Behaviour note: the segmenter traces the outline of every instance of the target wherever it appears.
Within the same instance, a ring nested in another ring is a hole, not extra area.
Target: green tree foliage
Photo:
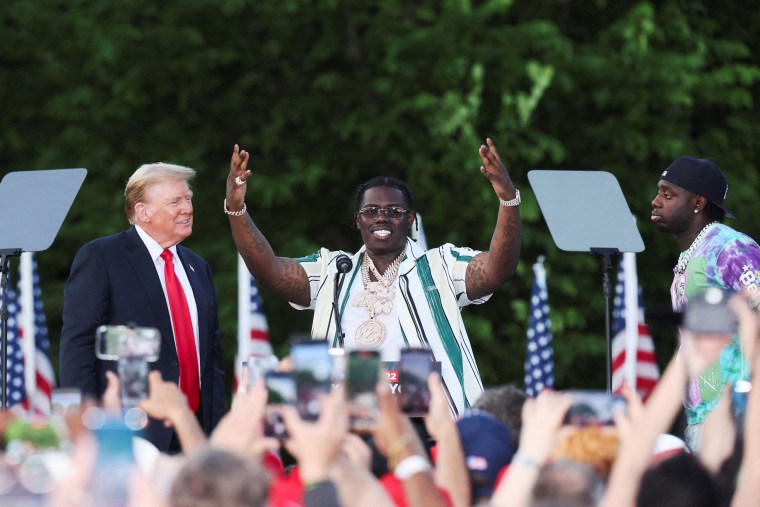
[[[660,171],[679,154],[709,157],[727,172],[731,186],[727,204],[743,218],[735,226],[758,238],[760,231],[750,218],[757,187],[757,101],[759,7],[750,3],[613,1],[399,0],[187,0],[180,2],[145,0],[5,0],[0,6],[3,39],[0,48],[0,166],[2,171],[86,166],[90,173],[54,245],[38,257],[53,344],[57,347],[63,289],[72,257],[84,242],[125,228],[122,190],[128,175],[142,163],[163,160],[196,167],[195,232],[185,243],[208,259],[215,270],[224,335],[223,346],[231,372],[236,330],[236,253],[221,209],[229,154],[236,141],[252,153],[253,178],[246,198],[251,213],[279,255],[302,256],[323,245],[354,251],[361,241],[351,226],[355,186],[378,173],[404,178],[414,190],[429,240],[487,249],[498,209],[495,194],[479,171],[478,145],[493,137],[523,195],[524,248],[517,276],[482,306],[464,312],[485,382],[521,382],[532,265],[538,255],[546,254],[559,386],[604,387],[604,303],[600,260],[586,254],[561,252],[555,247],[527,181],[527,171],[538,168],[608,170],[618,178],[644,238],[646,250],[639,258],[639,271],[648,305],[667,306],[670,271],[678,252],[673,238],[655,233],[647,220]],[[295,311],[263,291],[272,337],[282,354],[289,334],[309,330],[311,313]],[[659,359],[663,363],[674,348],[673,329],[655,330]]]

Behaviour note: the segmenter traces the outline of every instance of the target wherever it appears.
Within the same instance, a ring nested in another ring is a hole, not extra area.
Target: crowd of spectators
[[[25,421],[11,411],[0,414],[4,451],[0,457],[0,506],[100,507],[121,506],[147,507],[338,506],[491,506],[495,507],[600,506],[756,506],[760,491],[760,391],[746,382],[741,390],[727,386],[719,404],[706,421],[699,450],[689,449],[680,438],[669,434],[682,407],[688,381],[717,359],[721,350],[708,338],[683,334],[678,354],[671,360],[652,394],[643,403],[631,389],[623,389],[629,410],[616,413],[613,425],[570,426],[563,421],[574,400],[570,394],[548,390],[531,399],[513,385],[490,387],[465,415],[453,420],[439,375],[432,373],[428,382],[431,393],[429,413],[424,417],[424,431],[400,410],[397,398],[384,382],[377,385],[379,416],[371,433],[351,432],[345,390],[337,388],[323,398],[320,416],[316,421],[303,420],[294,407],[283,406],[280,411],[288,432],[285,440],[266,437],[261,429],[267,407],[267,391],[262,380],[240,383],[230,410],[207,438],[177,385],[152,372],[149,378],[149,397],[139,405],[142,412],[175,427],[183,452],[173,455],[159,453],[129,428],[136,418],[120,408],[117,376],[109,374],[109,388],[101,401],[43,422]],[[739,322],[738,333],[750,372],[760,370],[760,357],[755,346],[760,330],[760,321],[742,296],[735,296],[727,303]],[[51,425],[58,435],[53,450],[45,450],[40,434]],[[380,474],[372,465],[379,452],[388,469]]]

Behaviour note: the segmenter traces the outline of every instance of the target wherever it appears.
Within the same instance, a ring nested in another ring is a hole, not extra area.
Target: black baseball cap
[[[716,287],[711,287],[688,300],[683,321],[683,328],[698,334],[723,334],[735,332],[738,328],[738,318],[728,305],[728,301],[732,293]]]
[[[708,159],[699,159],[687,156],[680,156],[661,174],[661,179],[669,182],[697,195],[703,196],[725,212],[726,218],[735,218],[737,217],[722,204],[726,197],[728,188],[727,180],[720,168]]]

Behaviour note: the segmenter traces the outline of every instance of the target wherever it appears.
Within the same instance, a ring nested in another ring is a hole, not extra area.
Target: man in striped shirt
[[[403,182],[389,177],[376,177],[360,186],[357,192],[354,220],[364,244],[352,257],[354,267],[346,274],[337,299],[344,336],[338,332],[333,314],[334,280],[338,270],[336,260],[345,253],[324,248],[309,257],[294,259],[276,256],[272,248],[246,212],[244,198],[250,171],[246,169],[250,154],[234,146],[227,184],[225,211],[229,216],[234,241],[247,266],[258,281],[296,308],[315,310],[312,331],[313,339],[327,339],[334,347],[378,349],[384,361],[397,361],[401,350],[408,347],[422,347],[430,350],[435,360],[441,362],[441,374],[453,414],[460,414],[473,403],[483,390],[476,362],[460,313],[462,307],[487,301],[492,293],[514,274],[518,262],[521,239],[521,227],[518,207],[520,197],[492,141],[488,139],[478,150],[483,163],[480,171],[490,182],[499,200],[497,220],[489,251],[477,251],[448,244],[426,251],[407,238],[416,218],[412,193]]]

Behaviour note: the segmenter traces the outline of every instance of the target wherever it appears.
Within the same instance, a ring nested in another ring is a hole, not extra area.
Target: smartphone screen
[[[279,407],[283,405],[294,405],[296,402],[296,386],[294,377],[290,373],[269,371],[264,374],[265,383],[268,395],[265,417],[264,432],[266,436],[282,439],[286,438],[287,434],[284,422],[279,411]]]
[[[425,349],[414,348],[402,350],[398,370],[398,378],[400,386],[400,404],[403,412],[411,416],[422,416],[428,414],[430,399],[430,392],[428,386],[428,377],[434,368],[431,353]]]
[[[563,422],[565,424],[579,426],[591,426],[610,425],[614,424],[613,415],[618,412],[627,413],[627,401],[620,395],[609,393],[605,391],[587,391],[579,390],[577,391],[566,391],[572,398],[572,404],[567,413]]]
[[[266,372],[275,370],[279,364],[279,360],[276,355],[271,354],[269,355],[251,355],[243,364],[243,368],[248,370],[248,377],[247,386],[250,388],[258,379],[263,377]]]
[[[325,341],[312,341],[304,343],[300,343],[292,345],[290,355],[293,362],[293,374],[296,384],[296,406],[301,417],[305,420],[316,420],[319,416],[321,408],[320,399],[322,395],[330,392],[333,369],[332,358],[329,352],[329,344]]]
[[[150,369],[145,356],[126,356],[118,359],[117,367],[120,389],[120,398],[122,406],[126,408],[131,408],[136,406],[143,400],[148,398],[148,386],[149,388],[148,376]]]
[[[117,360],[121,357],[130,356],[143,356],[149,363],[157,360],[160,352],[161,336],[159,330],[155,328],[124,326],[108,326],[102,325],[96,330],[95,351],[97,357],[104,360]]]
[[[380,355],[377,350],[351,350],[347,357],[345,386],[349,404],[351,428],[358,431],[368,431],[374,429],[379,411],[378,401],[375,389],[381,377],[381,366]]]

